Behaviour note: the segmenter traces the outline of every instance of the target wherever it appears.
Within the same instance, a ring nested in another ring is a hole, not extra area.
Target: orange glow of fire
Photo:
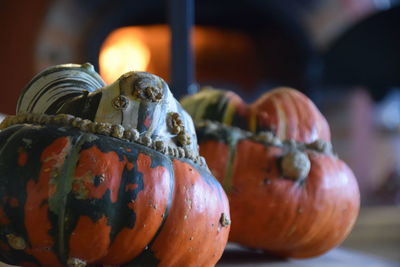
[[[221,82],[236,84],[243,88],[253,88],[257,81],[264,77],[263,71],[266,67],[260,64],[260,56],[256,53],[257,48],[248,35],[237,31],[207,26],[194,26],[191,40],[195,59],[196,81],[200,83]],[[163,78],[166,82],[170,82],[170,30],[167,24],[131,26],[116,29],[110,33],[102,45],[99,58],[100,74],[107,83],[113,82],[123,74],[129,71],[144,71],[152,73]]]
[[[123,74],[129,71],[146,71],[150,60],[150,51],[144,40],[143,31],[135,27],[123,27],[114,31],[107,37],[102,46],[100,51],[99,60],[100,73],[106,83],[110,83],[116,80]]]

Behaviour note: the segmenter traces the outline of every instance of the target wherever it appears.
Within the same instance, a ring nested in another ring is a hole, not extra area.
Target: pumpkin
[[[26,266],[140,265],[145,266],[213,266],[221,256],[227,241],[230,225],[229,207],[227,198],[222,188],[209,171],[203,158],[199,156],[192,121],[174,98],[163,80],[151,74],[139,72],[131,72],[124,75],[113,84],[86,92],[86,81],[82,81],[79,68],[74,70],[76,78],[70,77],[65,81],[69,86],[55,86],[53,90],[60,90],[60,94],[54,94],[57,105],[34,106],[46,96],[33,94],[45,90],[34,81],[23,91],[19,113],[6,119],[1,123],[0,143],[0,257],[5,263]],[[57,98],[70,89],[82,88],[82,93],[72,93],[71,97]],[[68,66],[62,70],[58,66],[51,72],[69,72]],[[26,107],[29,107],[37,113],[27,113]],[[46,71],[40,79],[48,80]]]
[[[207,120],[221,122],[226,125],[234,126],[255,133],[262,131],[270,131],[278,138],[282,140],[291,139],[302,142],[312,142],[318,139],[330,141],[330,131],[329,126],[326,120],[311,100],[303,94],[295,89],[283,87],[278,88],[264,94],[252,104],[248,105],[234,92],[222,90],[217,90],[210,87],[206,87],[195,95],[182,99],[182,104],[191,115],[195,123]]]
[[[222,184],[228,195],[231,209],[232,224],[229,240],[251,248],[261,249],[270,253],[284,257],[301,258],[317,256],[335,247],[345,239],[353,227],[359,210],[360,200],[357,182],[350,168],[333,153],[331,145],[327,140],[330,136],[326,121],[310,101],[304,101],[305,96],[291,89],[278,89],[263,96],[252,105],[246,107],[241,99],[232,93],[225,91],[207,90],[185,99],[182,104],[190,113],[196,110],[193,115],[196,125],[201,154],[205,157],[212,172]],[[263,120],[257,121],[254,133],[244,127],[252,122],[253,114],[259,114],[264,110]],[[222,118],[230,118],[228,123]],[[295,110],[292,105],[298,105]],[[308,114],[301,114],[302,110]],[[217,108],[221,113],[217,114]]]

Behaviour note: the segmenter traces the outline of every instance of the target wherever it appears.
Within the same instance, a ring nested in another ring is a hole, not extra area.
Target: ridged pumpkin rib
[[[64,259],[67,259],[69,250],[68,245],[68,241],[65,237],[65,227],[67,203],[68,194],[72,191],[72,177],[79,158],[79,153],[87,137],[86,135],[80,135],[74,141],[76,146],[72,146],[73,141],[66,137],[60,137],[63,138],[67,138],[69,147],[67,152],[64,157],[64,161],[58,170],[52,170],[52,182],[48,183],[53,186],[48,200],[49,206],[49,210],[58,216],[58,228],[57,235],[58,242],[57,246],[59,256]]]
[[[220,224],[221,215],[229,213],[229,207],[226,203],[226,199],[218,184],[218,186],[208,178],[198,172],[191,164],[174,160],[173,162],[176,181],[175,194],[172,205],[172,209],[162,230],[151,249],[160,260],[160,266],[188,266],[194,263],[199,266],[212,266],[212,262],[221,257],[225,243],[222,241],[228,236],[229,228]],[[183,253],[170,253],[164,249],[166,245],[175,252],[185,252]],[[180,235],[177,234],[180,229],[186,229],[184,233]],[[210,211],[206,214],[202,212],[207,208]],[[219,244],[216,248],[215,244]]]
[[[70,151],[71,145],[69,138],[65,137],[62,137],[57,139],[43,151],[40,158],[41,164],[41,169],[36,183],[34,180],[29,180],[26,185],[27,199],[24,207],[25,213],[25,225],[29,239],[30,246],[28,249],[28,253],[39,259],[42,262],[46,262],[55,266],[62,266],[54,250],[56,240],[48,233],[52,227],[48,215],[50,208],[50,199],[53,195],[49,195],[49,191],[54,192],[55,190],[50,188],[51,185],[50,180],[52,179],[53,173],[58,173],[64,162],[66,157]],[[53,212],[58,212],[64,208],[62,204],[60,210],[55,211]],[[39,224],[41,228],[37,228]]]
[[[114,264],[118,262],[128,262],[144,251],[150,248],[152,243],[157,237],[159,232],[162,228],[165,221],[168,216],[173,190],[173,180],[174,174],[169,170],[163,166],[151,167],[152,163],[151,157],[145,154],[139,153],[135,167],[143,176],[144,190],[139,192],[138,196],[133,202],[129,203],[129,207],[136,215],[136,220],[133,229],[124,228],[116,237],[110,249],[109,254],[100,261],[109,264]]]

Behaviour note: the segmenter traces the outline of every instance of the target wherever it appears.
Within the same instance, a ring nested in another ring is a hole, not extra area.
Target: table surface
[[[358,266],[367,267],[400,267],[400,262],[391,261],[386,259],[359,252],[345,248],[337,248],[321,256],[316,258],[297,260],[276,258],[256,251],[246,249],[234,244],[228,244],[228,245],[221,259],[216,266],[217,267],[285,267],[346,267],[360,267]],[[0,267],[8,267],[12,266],[0,262]]]
[[[271,267],[289,267],[293,266],[300,267],[348,267],[356,267],[360,266],[365,267],[400,267],[400,262],[389,260],[376,256],[341,247],[334,249],[327,253],[319,257],[308,259],[303,259],[299,260],[275,258],[262,253],[245,249],[233,244],[228,244],[228,245],[220,261],[216,266],[219,267],[248,267],[252,266],[257,267],[266,266]]]
[[[345,248],[337,248],[321,256],[316,258],[297,260],[276,258],[263,253],[246,249],[234,244],[228,244],[228,245],[221,259],[215,267],[260,267],[264,266],[269,267],[330,267],[356,267],[360,266],[365,267],[400,267],[400,262],[397,262]],[[12,266],[0,262],[0,267],[8,267]]]
[[[353,230],[345,242],[339,247],[319,257],[301,260],[285,259],[276,258],[263,253],[246,249],[234,244],[228,244],[222,257],[216,267],[233,267],[268,266],[289,267],[293,266],[300,267],[360,267],[400,267],[400,207],[392,206],[377,206],[375,207],[365,207],[361,209],[359,217]],[[0,267],[10,266],[0,262]]]

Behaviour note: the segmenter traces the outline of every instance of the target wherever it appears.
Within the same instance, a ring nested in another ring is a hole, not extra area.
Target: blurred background
[[[363,207],[357,226],[344,245],[400,262],[400,0],[394,0],[217,0],[196,0],[192,43],[194,59],[194,77],[197,86],[209,85],[236,91],[250,103],[262,93],[276,86],[291,86],[305,93],[315,102],[327,119],[331,127],[335,151],[352,167],[359,181]],[[51,0],[19,1],[3,0],[0,12],[0,73],[2,80],[0,99],[0,114],[14,114],[18,94],[34,75],[48,66],[69,62],[78,63],[91,62],[107,82],[112,82],[127,70],[143,70],[159,75],[170,83],[170,30],[168,24],[167,1],[157,0],[86,0]],[[172,88],[175,95],[180,98],[183,91]]]

